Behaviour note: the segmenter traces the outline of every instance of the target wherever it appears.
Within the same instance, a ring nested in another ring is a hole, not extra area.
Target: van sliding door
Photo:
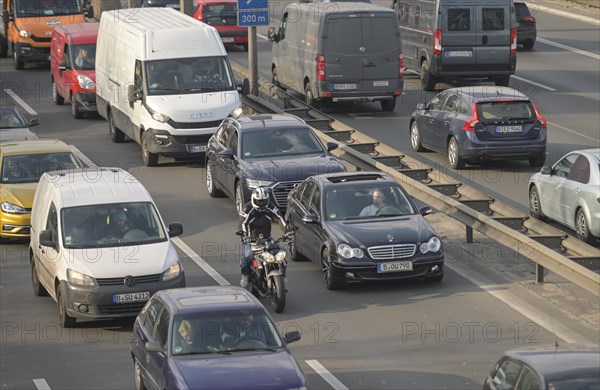
[[[442,70],[446,72],[476,70],[476,57],[477,49],[476,24],[475,7],[467,4],[461,4],[461,5],[449,7],[442,7],[442,19],[441,23],[442,31]]]

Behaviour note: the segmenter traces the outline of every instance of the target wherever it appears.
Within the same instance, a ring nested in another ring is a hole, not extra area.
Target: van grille
[[[370,247],[368,248],[368,252],[371,257],[375,260],[391,260],[411,257],[415,254],[416,250],[416,244],[399,244],[397,245],[390,245]]]
[[[126,314],[130,313],[134,315],[140,312],[146,303],[147,302],[137,302],[135,303],[116,304],[106,305],[98,305],[98,309],[100,314],[111,315]]]
[[[125,277],[117,277],[115,278],[100,278],[96,279],[99,286],[108,286],[121,285],[125,285]],[[146,283],[152,283],[157,282],[161,280],[162,274],[155,274],[149,275],[137,276],[133,278],[136,285]]]
[[[36,35],[31,35],[31,39],[36,42],[44,42],[49,43],[51,42],[51,38],[42,37],[34,36]]]
[[[296,186],[302,182],[300,181],[291,181],[289,182],[281,182],[276,184],[272,189],[274,197],[276,203],[279,208],[287,208],[287,199],[288,195],[292,189]]]
[[[217,127],[221,124],[222,120],[213,121],[205,122],[177,122],[171,119],[166,122],[175,129],[199,129],[206,128]]]

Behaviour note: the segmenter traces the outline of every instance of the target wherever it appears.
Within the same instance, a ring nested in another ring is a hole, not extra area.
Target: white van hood
[[[158,243],[132,246],[78,249],[67,249],[63,251],[67,263],[67,267],[95,278],[113,278],[117,277],[150,275],[162,273],[179,260],[177,253],[171,241]]]
[[[237,91],[224,91],[220,92],[192,94],[174,95],[146,96],[146,104],[153,110],[162,114],[166,115],[176,122],[209,122],[217,120],[221,120],[229,116],[232,111],[241,106],[241,100]]]

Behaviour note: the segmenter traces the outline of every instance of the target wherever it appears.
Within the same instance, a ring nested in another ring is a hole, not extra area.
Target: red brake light
[[[536,116],[541,125],[542,128],[547,128],[547,121],[545,117],[541,116],[535,105],[532,103],[531,103],[533,107],[536,114]]]
[[[317,77],[318,81],[325,81],[325,59],[324,55],[319,54],[317,57]]]
[[[254,258],[251,264],[251,267],[254,269],[258,269],[259,267],[259,265],[255,259]]]
[[[399,55],[399,78],[403,78],[404,74],[404,64],[403,55],[401,52]]]
[[[474,131],[476,125],[479,121],[478,120],[478,116],[476,103],[472,103],[472,110],[473,112],[472,116],[469,120],[465,121],[461,129],[461,130],[468,131]]]
[[[516,55],[517,51],[517,30],[516,28],[512,28],[510,31],[511,35],[510,40],[511,44],[510,49],[510,54],[513,55],[513,54]]]
[[[203,5],[201,4],[199,4],[199,7],[197,11],[196,16],[197,20],[202,21],[203,21]]]
[[[536,23],[536,19],[532,15],[528,15],[523,18],[523,21],[531,22]]]
[[[441,55],[442,53],[442,31],[441,29],[437,29],[434,33],[434,50],[433,54],[436,55]]]

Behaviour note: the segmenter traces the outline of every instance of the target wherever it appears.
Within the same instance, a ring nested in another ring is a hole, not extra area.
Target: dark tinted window
[[[519,20],[525,17],[530,16],[531,16],[530,10],[529,9],[525,3],[515,3],[516,15],[517,19]]]
[[[456,111],[461,114],[468,114],[470,111],[470,106],[471,106],[468,102],[461,98],[459,101]]]
[[[235,153],[237,153],[238,139],[238,132],[233,128],[227,144],[226,143],[226,147],[230,149]]]
[[[307,126],[302,128],[282,129],[271,128],[264,130],[242,133],[242,148],[241,152],[244,159],[267,157],[303,155],[324,153],[324,148],[320,142]]]
[[[541,390],[541,385],[537,376],[529,367],[523,366],[523,372],[519,380],[518,388],[525,390]]]
[[[142,326],[146,332],[146,333],[150,339],[153,339],[153,332],[154,326],[159,317],[160,312],[165,305],[159,300],[157,298],[154,302],[150,303],[146,310],[144,322],[143,322]]]
[[[312,193],[316,185],[313,181],[309,181],[311,182],[308,182],[301,196],[300,202],[308,211],[309,207],[309,202],[311,198]]]
[[[455,94],[451,94],[448,99],[447,99],[443,110],[447,112],[451,112],[456,111],[456,109],[460,101],[461,100],[459,96]]]
[[[428,106],[429,110],[434,110],[438,111],[442,110],[445,101],[447,97],[447,93],[441,93],[432,99]]]
[[[397,51],[398,49],[399,40],[392,38],[397,36],[398,32],[396,20],[392,17],[372,17],[366,18],[362,18],[363,23],[362,24],[363,31],[362,36],[362,44],[366,49],[366,53],[370,55],[385,53],[391,51]],[[382,36],[388,37],[391,39],[382,39]]]
[[[326,26],[326,47],[328,52],[347,55],[355,55],[360,56],[359,45],[356,43],[361,43],[361,18],[341,18],[333,17],[327,19]]]
[[[504,30],[504,8],[487,8],[482,10],[482,29],[485,31],[489,31]]]
[[[223,3],[221,4],[206,4],[204,7],[204,14],[203,12],[204,19],[203,21],[208,24],[214,26],[236,26],[237,24],[236,3]]]
[[[309,207],[309,211],[318,215],[320,215],[320,208],[321,210],[320,203],[320,190],[317,186],[311,197]]]
[[[470,9],[466,8],[452,8],[448,10],[448,31],[470,31]]]
[[[589,182],[590,174],[590,165],[588,160],[584,155],[579,155],[571,168],[568,178],[571,180],[586,184]]]
[[[493,102],[477,103],[479,120],[482,122],[496,122],[498,121],[535,119],[536,115],[531,103],[527,101],[495,101]]]
[[[54,203],[51,203],[48,215],[45,229],[51,231],[54,239],[57,239],[58,235],[58,220],[57,211],[55,206]]]
[[[521,370],[521,364],[518,363],[511,360],[505,360],[499,367],[492,379],[498,390],[511,390],[515,389],[516,382],[518,377]]]
[[[577,154],[570,154],[561,160],[557,163],[554,169],[555,173],[558,177],[569,178],[571,169],[579,155]]]
[[[156,330],[154,339],[162,346],[165,347],[166,342],[168,338],[168,331],[169,327],[170,315],[168,309],[165,307],[160,314],[158,322],[156,326]]]

